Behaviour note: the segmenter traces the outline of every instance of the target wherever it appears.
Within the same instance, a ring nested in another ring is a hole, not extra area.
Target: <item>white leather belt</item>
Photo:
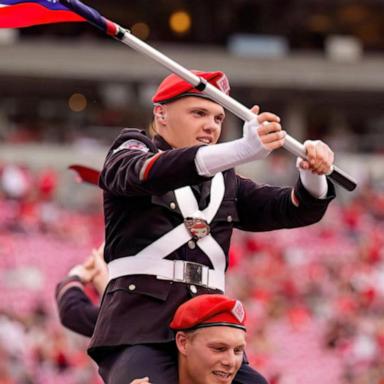
[[[123,257],[115,260],[108,265],[109,269],[109,273],[116,277],[113,278],[129,275],[153,275],[162,280],[167,280],[192,284],[219,290],[224,292],[225,288],[225,278],[223,272],[210,269],[209,267],[198,263],[180,260],[172,260],[152,258],[138,259],[134,257]],[[129,273],[125,273],[121,271],[129,271]]]
[[[154,275],[162,279],[194,284],[224,291],[225,287],[225,273],[226,257],[221,247],[210,234],[197,240],[196,244],[210,259],[214,269],[198,263],[180,260],[169,260],[163,259],[193,238],[186,226],[182,223],[146,247],[136,255],[119,258],[108,263],[109,275],[110,280],[124,276],[141,274]],[[210,204],[203,211],[199,211],[197,202],[190,187],[185,187],[175,190],[176,199],[183,217],[199,217],[210,223],[216,214],[221,204],[225,190],[223,174],[219,173],[212,179]]]

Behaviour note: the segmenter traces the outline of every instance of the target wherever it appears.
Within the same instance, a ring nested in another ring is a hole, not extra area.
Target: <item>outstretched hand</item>
[[[92,283],[100,295],[102,295],[105,289],[108,282],[108,269],[103,257],[104,243],[97,249],[93,249],[90,256],[85,260],[83,264],[75,265],[70,271],[68,275],[71,276],[78,276],[84,284]]]
[[[96,270],[88,268],[85,265],[87,262],[83,264],[76,265],[69,271],[68,276],[76,276],[80,279],[83,284],[86,284],[91,282],[95,276],[97,272]]]
[[[325,175],[329,174],[332,170],[332,166],[334,161],[334,154],[327,144],[319,140],[314,141],[308,140],[304,142],[305,151],[306,149],[307,160],[299,158],[297,163],[298,167],[304,170],[309,170],[313,173],[319,175]]]

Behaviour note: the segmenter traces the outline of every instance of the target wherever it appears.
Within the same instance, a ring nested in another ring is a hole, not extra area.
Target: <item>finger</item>
[[[321,175],[325,174],[327,169],[327,168],[323,163],[319,163],[314,166],[311,167],[311,171],[316,174]]]
[[[322,160],[318,158],[313,159],[312,157],[309,161],[309,168],[312,172],[317,174],[321,174],[323,167],[324,169],[324,164]]]
[[[333,168],[334,160],[334,156],[332,152],[329,157],[327,162],[326,167],[324,171],[324,174],[328,175],[332,172]]]
[[[267,148],[267,149],[272,151],[273,150],[277,149],[283,146],[285,141],[285,138],[283,139],[266,144],[263,145]]]
[[[258,120],[260,124],[264,123],[265,122],[280,122],[280,117],[272,113],[268,112],[264,112],[258,115]]]
[[[332,150],[326,144],[322,142],[320,142],[321,146],[321,152],[319,152],[323,160],[323,172],[325,173],[329,173],[331,169],[334,162],[334,154]]]
[[[91,281],[96,278],[96,277],[99,273],[100,272],[96,269],[92,270],[94,271],[90,271],[90,275],[89,280]]]
[[[252,112],[257,115],[258,115],[260,111],[260,107],[258,105],[254,105],[251,109],[251,113]]]
[[[282,130],[282,126],[278,123],[274,122],[275,123],[269,122],[265,122],[258,127],[258,132],[259,136],[263,136],[264,135]]]
[[[310,169],[310,165],[308,161],[306,160],[301,160],[303,161],[299,162],[299,168],[304,170],[308,170]]]
[[[309,151],[314,151],[309,155],[311,156],[310,161],[311,165],[311,169],[314,173],[321,174],[325,174],[329,172],[333,163],[334,158],[334,154],[326,144],[320,141],[316,141],[308,147]]]
[[[314,166],[315,162],[316,164],[316,159],[317,153],[315,144],[311,141],[306,141],[304,144],[305,147],[307,160],[311,166]]]
[[[97,261],[97,259],[100,255],[98,251],[97,250],[93,250],[92,252],[92,256],[94,261]]]
[[[263,144],[268,144],[282,140],[286,137],[286,132],[284,131],[278,131],[280,132],[276,132],[270,133],[266,135],[261,136],[260,139]]]
[[[97,250],[98,253],[103,253],[105,244],[105,242],[102,242],[98,249]]]
[[[330,172],[332,165],[333,164],[328,161],[324,161],[320,163],[318,167],[315,168],[315,171],[319,174],[328,174]]]
[[[91,268],[94,264],[94,260],[92,256],[89,256],[85,261],[83,265],[84,265],[84,267],[88,269],[89,268]]]
[[[104,254],[104,249],[105,243],[103,242],[99,247],[98,249],[94,249],[92,253],[93,257],[96,259],[98,259],[103,258]]]
[[[310,169],[310,165],[308,161],[305,159],[298,157],[296,161],[296,167],[303,170],[308,170]]]

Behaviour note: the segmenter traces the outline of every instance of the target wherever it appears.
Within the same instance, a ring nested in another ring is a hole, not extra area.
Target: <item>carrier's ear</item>
[[[184,332],[180,331],[177,331],[175,339],[177,348],[179,353],[183,355],[186,355],[186,352],[187,344],[189,340],[189,335]]]

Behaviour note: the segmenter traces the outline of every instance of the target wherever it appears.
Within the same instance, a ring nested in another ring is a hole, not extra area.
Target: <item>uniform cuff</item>
[[[323,198],[319,199],[313,196],[304,186],[300,178],[299,177],[293,192],[294,196],[293,201],[294,199],[296,207],[301,205],[306,206],[320,206],[324,205],[324,206],[328,205],[330,201],[334,199],[336,195],[334,185],[327,179],[328,188],[326,196]]]
[[[60,299],[64,294],[67,291],[72,288],[78,288],[82,290],[84,289],[84,285],[81,280],[78,276],[68,276],[62,281],[57,285],[55,294],[56,300],[60,300]]]

